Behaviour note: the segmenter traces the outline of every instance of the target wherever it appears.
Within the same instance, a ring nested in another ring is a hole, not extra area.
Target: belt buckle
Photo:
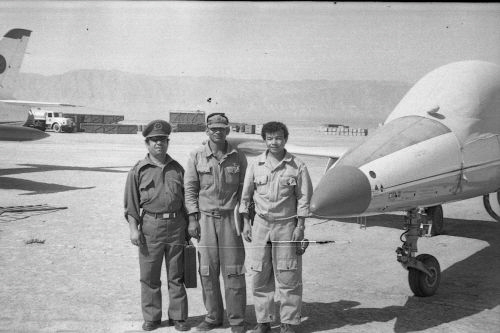
[[[217,218],[221,218],[221,215],[219,211],[211,211],[210,214],[212,217]]]
[[[162,218],[166,219],[175,218],[175,213],[163,213],[162,216]]]

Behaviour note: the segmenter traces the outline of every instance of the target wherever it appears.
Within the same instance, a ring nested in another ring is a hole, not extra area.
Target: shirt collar
[[[283,163],[289,163],[292,161],[293,157],[292,153],[291,155],[285,148],[285,154],[284,158],[280,161],[280,165],[283,161]],[[265,164],[267,159],[267,154],[269,153],[269,149],[265,149],[267,150],[261,154],[258,158],[258,163],[261,164]]]
[[[154,163],[151,159],[149,152],[144,159],[139,163],[139,167],[142,167],[148,165],[158,166],[158,165]],[[174,160],[169,156],[171,155],[166,154],[166,160],[165,165],[167,165]]]
[[[214,155],[209,145],[209,141],[208,140],[204,142],[203,143],[204,147],[204,151],[207,158]],[[224,155],[230,155],[234,153],[237,153],[237,151],[226,139],[227,149],[227,153]]]

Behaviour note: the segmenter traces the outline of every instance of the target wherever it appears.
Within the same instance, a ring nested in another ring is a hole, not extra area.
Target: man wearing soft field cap
[[[227,317],[233,333],[241,333],[245,331],[244,322],[246,303],[246,290],[244,260],[245,254],[242,238],[237,232],[235,224],[234,210],[240,198],[247,162],[246,157],[226,141],[226,137],[230,132],[228,119],[224,114],[216,113],[208,115],[206,133],[209,140],[191,153],[186,167],[185,182],[185,192],[186,208],[189,215],[189,224],[188,231],[191,237],[198,239],[199,263],[199,271],[203,292],[203,299],[207,312],[205,318],[197,327],[197,331],[208,331],[223,325],[224,310],[219,275],[223,277]]]
[[[165,257],[169,296],[168,325],[174,325],[178,331],[186,331],[190,329],[186,321],[188,314],[188,302],[183,279],[184,267],[183,250],[186,240],[187,221],[184,216],[183,178],[184,170],[181,165],[167,154],[171,127],[169,123],[163,120],[154,120],[145,127],[142,133],[145,138],[145,143],[148,153],[144,159],[137,162],[135,166],[129,171],[126,183],[124,200],[125,216],[129,224],[131,243],[139,248],[140,281],[141,285],[141,303],[144,322],[142,328],[146,331],[154,330],[162,325],[161,319],[162,315],[161,271],[163,263],[163,257]]]
[[[223,114],[217,114],[217,113],[210,116],[210,114],[207,118],[207,126],[209,129],[212,128],[229,128],[228,118]]]

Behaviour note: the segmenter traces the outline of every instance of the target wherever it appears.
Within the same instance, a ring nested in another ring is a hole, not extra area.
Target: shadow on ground
[[[17,174],[31,173],[53,171],[74,171],[97,172],[124,173],[127,173],[131,166],[124,166],[102,167],[92,167],[70,166],[55,165],[37,164],[19,164],[20,167],[16,168],[12,168],[0,169],[0,176],[12,175]],[[117,170],[117,169],[127,168],[127,171]]]
[[[16,168],[0,169],[0,189],[10,189],[27,191],[29,193],[24,193],[21,195],[29,195],[53,193],[75,190],[90,189],[94,188],[96,186],[84,187],[78,187],[68,186],[52,183],[39,182],[20,178],[6,177],[4,176],[30,173],[54,171],[72,171],[95,172],[122,173],[126,173],[129,171],[117,170],[118,169],[125,168],[130,169],[130,166],[102,167],[86,167],[64,166],[56,165],[34,164],[20,164],[20,167]]]
[[[69,191],[73,190],[90,189],[94,188],[94,186],[90,187],[78,187],[68,186],[51,183],[47,183],[28,180],[16,178],[6,177],[0,177],[0,189],[12,189],[26,191],[29,193],[23,193],[19,195],[28,195],[45,194],[52,193]]]
[[[310,318],[303,323],[304,332],[333,329],[348,325],[356,325],[363,324],[373,321],[388,321],[395,318],[396,322],[394,328],[394,332],[409,332],[423,330],[465,318],[496,307],[500,304],[500,287],[499,283],[500,269],[500,223],[477,220],[466,220],[445,218],[444,230],[443,234],[450,236],[469,238],[485,241],[490,245],[471,256],[454,264],[442,272],[441,283],[437,293],[431,297],[420,298],[413,296],[409,297],[404,306],[394,306],[373,309],[367,308],[352,308],[360,304],[350,301],[343,301],[328,303],[304,303],[304,315]],[[403,216],[387,214],[368,218],[367,228],[377,226],[400,229],[403,233]],[[338,221],[350,223],[357,223],[356,219],[339,219]],[[440,253],[432,253],[439,260]],[[440,235],[433,238],[438,240]]]

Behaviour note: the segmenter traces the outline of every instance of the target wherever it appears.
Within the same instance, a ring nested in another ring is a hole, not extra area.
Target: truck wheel
[[[55,132],[61,133],[62,130],[60,125],[58,123],[54,123],[52,127]]]
[[[34,127],[39,130],[41,131],[45,131],[46,127],[45,126],[45,122],[43,121],[36,120],[34,123]]]
[[[68,127],[66,130],[67,133],[71,133],[74,132],[74,127]]]

